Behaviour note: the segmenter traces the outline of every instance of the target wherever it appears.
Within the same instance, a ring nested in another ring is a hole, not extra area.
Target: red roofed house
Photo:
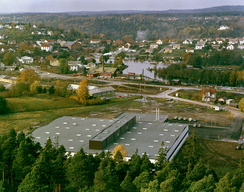
[[[216,100],[216,90],[212,88],[208,88],[210,89],[202,89],[202,101],[205,102],[215,102]]]
[[[44,51],[44,50],[48,52],[51,52],[53,48],[53,46],[48,44],[42,44],[41,46],[41,50]]]

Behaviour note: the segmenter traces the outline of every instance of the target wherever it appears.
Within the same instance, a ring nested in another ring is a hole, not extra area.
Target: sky
[[[156,11],[174,9],[190,9],[205,8],[224,5],[244,5],[244,0],[0,0],[0,13],[30,12],[62,12],[85,11],[95,11],[118,10],[154,10]]]

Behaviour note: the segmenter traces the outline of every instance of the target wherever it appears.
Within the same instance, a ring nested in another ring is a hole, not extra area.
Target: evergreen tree
[[[75,154],[71,159],[67,166],[66,176],[68,181],[69,181],[69,185],[68,188],[72,189],[75,191],[80,190],[86,187],[90,187],[93,186],[93,182],[95,175],[94,175],[97,169],[99,163],[97,160],[95,161],[94,157],[90,155],[86,155],[82,148],[80,151]]]
[[[105,192],[103,191],[110,192],[120,191],[120,187],[117,174],[116,174],[114,162],[111,160],[109,161],[107,166],[104,168],[103,162],[104,160],[100,163],[100,165],[97,172],[95,173],[94,186],[94,192]]]
[[[215,181],[213,175],[207,175],[209,176],[204,176],[204,178],[198,181],[192,183],[190,187],[189,186],[189,191],[192,192],[196,191],[199,192],[213,192],[215,188]]]
[[[164,166],[167,160],[166,157],[167,152],[166,151],[164,147],[164,142],[162,142],[161,147],[158,152],[158,156],[156,160],[155,166],[156,170],[161,170]]]
[[[2,96],[0,96],[0,114],[3,114],[7,112],[8,110],[7,104],[7,100]]]
[[[148,171],[150,173],[152,170],[154,166],[149,159],[147,154],[145,153],[144,153],[141,159],[141,163],[140,172]]]
[[[136,149],[135,153],[134,153],[129,161],[129,168],[133,181],[139,174],[140,176],[141,171],[140,173],[141,160],[140,156],[138,154],[138,149]]]
[[[235,172],[232,178],[232,181],[231,182],[233,187],[234,187],[238,190],[239,190],[244,182],[244,169],[243,160],[241,159],[239,163],[238,167]]]
[[[124,179],[121,183],[120,186],[122,190],[122,192],[136,192],[137,190],[136,186],[133,184],[133,180],[131,176],[129,171],[127,171],[127,173]]]
[[[61,58],[60,60],[59,58],[59,64],[60,62],[59,69],[60,74],[65,74],[69,73],[69,66],[67,60],[65,58]]]
[[[216,183],[216,189],[215,187],[214,192],[235,192],[236,190],[236,188],[232,186],[231,179],[231,177],[229,173],[227,173],[224,177],[220,179],[218,183]]]
[[[133,183],[136,187],[139,192],[141,189],[147,188],[149,183],[152,179],[152,177],[148,171],[145,171],[143,172],[138,176],[134,179]]]

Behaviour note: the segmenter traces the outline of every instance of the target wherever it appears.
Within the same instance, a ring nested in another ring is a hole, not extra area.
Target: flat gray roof
[[[108,132],[116,130],[118,126],[123,124],[128,120],[136,116],[136,124],[124,133],[114,142],[108,145],[104,150],[108,150],[112,151],[116,145],[123,144],[128,151],[128,155],[129,157],[133,155],[136,148],[139,150],[139,154],[147,153],[151,159],[155,159],[162,142],[164,142],[164,146],[169,150],[188,125],[182,124],[162,123],[167,119],[168,115],[160,115],[160,120],[155,121],[156,115],[152,114],[132,113],[123,113],[112,119],[91,118],[83,117],[77,117],[65,116],[57,119],[45,126],[36,129],[32,134],[36,142],[40,142],[42,146],[45,146],[46,140],[50,137],[54,145],[64,145],[67,151],[75,153],[82,148],[88,153],[99,153],[102,151],[89,149],[89,140],[96,137],[98,134],[106,136]]]

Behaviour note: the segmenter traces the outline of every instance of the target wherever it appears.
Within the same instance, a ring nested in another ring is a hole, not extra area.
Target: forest
[[[165,151],[163,144],[159,151],[159,155],[155,164],[151,163],[146,153],[142,156],[138,155],[137,149],[128,162],[122,158],[126,151],[125,147],[117,147],[112,151],[102,152],[96,155],[88,154],[81,149],[73,156],[66,152],[65,148],[57,143],[52,143],[50,138],[47,140],[46,145],[42,148],[39,143],[34,142],[31,135],[27,135],[22,132],[18,133],[13,130],[11,130],[0,137],[0,144],[1,148],[0,152],[1,172],[0,191],[13,192],[49,192],[53,191],[58,192],[102,192],[106,191],[113,192],[158,192],[173,192],[178,191],[187,192],[200,191],[217,192],[230,191],[234,192],[240,190],[244,177],[243,173],[244,167],[241,159],[238,166],[232,174],[228,173],[224,176],[220,178],[216,175],[215,171],[208,166],[201,158],[204,154],[201,154],[200,140],[194,132],[187,140],[182,152],[184,158],[176,158],[169,162],[166,160]]]

